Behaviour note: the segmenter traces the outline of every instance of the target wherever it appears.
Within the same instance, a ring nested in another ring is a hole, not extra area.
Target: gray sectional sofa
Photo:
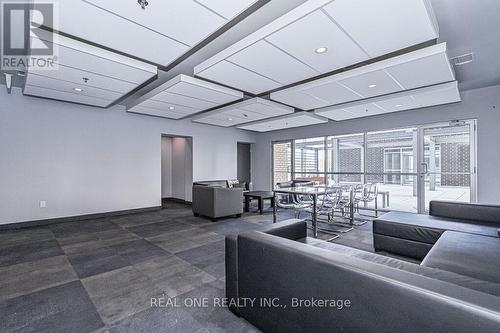
[[[226,294],[229,299],[237,300],[256,299],[256,304],[232,304],[231,311],[245,318],[264,332],[335,332],[498,332],[500,323],[500,239],[490,222],[485,223],[487,235],[452,231],[438,231],[427,224],[421,229],[423,238],[429,241],[437,237],[435,245],[429,250],[422,263],[418,264],[307,237],[306,222],[294,220],[275,224],[264,230],[226,237]],[[344,306],[307,306],[310,302],[294,307],[298,300],[334,300]],[[279,299],[279,307],[259,303],[263,299]],[[491,220],[484,210],[478,213],[482,221]],[[451,207],[442,204],[437,211],[443,213]],[[399,235],[412,234],[405,228]],[[461,217],[473,217],[462,212]],[[460,214],[460,208],[451,210]]]
[[[449,231],[498,238],[498,228],[500,228],[500,206],[440,201],[431,201],[429,215],[419,215],[410,213],[396,212],[387,213],[373,221],[374,247],[376,251],[385,251],[404,256],[416,258],[423,260],[443,234]],[[464,242],[460,246],[467,247],[470,242]]]

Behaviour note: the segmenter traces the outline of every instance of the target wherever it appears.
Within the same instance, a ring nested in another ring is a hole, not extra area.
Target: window
[[[319,138],[315,138],[300,140],[295,140],[295,161],[294,180],[306,180],[315,181],[321,184],[325,184],[325,140],[324,136]]]
[[[475,120],[461,122],[445,123],[391,130],[292,140],[273,143],[273,184],[283,181],[296,180],[310,180],[320,184],[353,183],[378,183],[382,209],[404,211],[425,212],[429,200],[436,198],[460,201],[474,201],[476,196],[475,153],[474,143],[476,139]]]
[[[273,145],[273,184],[292,180],[292,141],[287,141],[289,142],[275,143]]]

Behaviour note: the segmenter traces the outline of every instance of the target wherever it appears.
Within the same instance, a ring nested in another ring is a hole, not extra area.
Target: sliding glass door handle
[[[428,164],[426,163],[421,163],[421,171],[422,175],[427,175],[429,172],[428,168]]]

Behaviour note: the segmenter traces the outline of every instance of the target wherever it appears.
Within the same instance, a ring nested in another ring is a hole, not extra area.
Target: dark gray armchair
[[[235,216],[239,217],[243,212],[243,188],[229,188],[226,181],[207,181],[203,182],[197,182],[193,184],[192,195],[192,209],[195,216],[199,216],[199,215],[208,217],[215,221],[219,218],[229,216]]]

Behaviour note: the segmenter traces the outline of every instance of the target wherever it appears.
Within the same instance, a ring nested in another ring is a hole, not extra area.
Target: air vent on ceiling
[[[473,62],[474,55],[472,54],[474,53],[470,53],[462,55],[452,58],[451,57],[451,62],[456,66],[460,66],[468,64]]]

